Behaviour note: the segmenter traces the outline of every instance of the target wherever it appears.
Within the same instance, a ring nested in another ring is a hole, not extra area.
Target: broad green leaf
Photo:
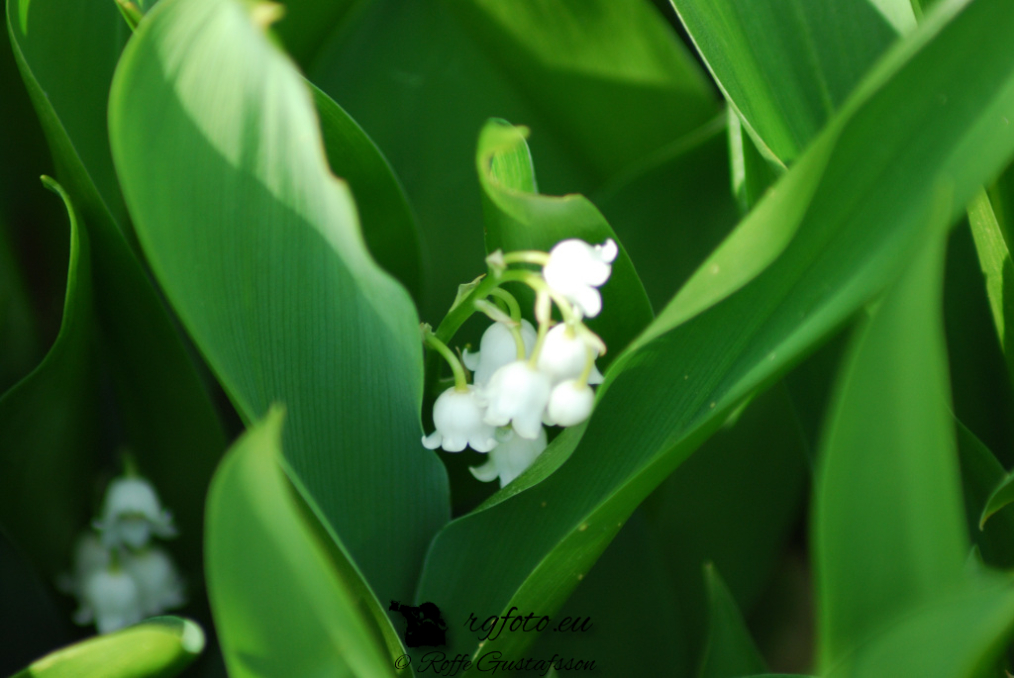
[[[68,194],[50,178],[43,182],[63,199],[70,219],[70,256],[63,316],[59,335],[40,365],[0,398],[0,526],[30,559],[51,578],[66,566],[77,531],[90,520],[90,479],[94,473],[98,415],[93,346],[95,340],[89,239]]]
[[[885,0],[880,4],[895,5],[907,16],[902,27],[896,27],[868,0],[841,0],[834,2],[759,0],[671,0],[687,30],[729,102],[763,152],[772,159],[788,166],[840,107],[864,73],[901,32],[914,27],[915,21],[907,0]]]
[[[751,637],[744,620],[735,602],[714,566],[710,564],[705,567],[704,573],[709,601],[709,628],[707,645],[699,673],[699,678],[733,678],[766,671],[766,664]]]
[[[1004,469],[991,451],[979,440],[977,436],[959,421],[955,419],[967,526],[983,561],[994,567],[1001,568],[1014,567],[1014,509],[997,507],[998,515],[986,514],[989,510],[988,502],[1006,477]]]
[[[600,244],[616,235],[597,208],[582,195],[569,195],[561,197],[541,195],[537,192],[535,172],[525,137],[525,130],[501,121],[490,120],[480,134],[476,154],[476,165],[484,199],[487,251],[550,250],[557,242],[570,238],[578,238],[592,244]],[[590,320],[588,325],[602,337],[608,347],[618,353],[652,318],[651,307],[633,265],[621,244],[620,253],[613,265],[611,277],[601,289],[603,308],[610,311]]]
[[[716,112],[708,82],[657,11],[643,0],[524,0],[506,5],[498,0],[453,0],[447,4],[485,55],[516,88],[542,112],[552,112],[553,132],[596,170],[599,176],[607,177],[707,121]]]
[[[815,487],[814,539],[819,612],[821,666],[830,668],[885,622],[927,602],[960,579],[968,542],[963,520],[953,420],[950,413],[946,350],[943,337],[941,300],[945,241],[942,234],[931,234],[931,240],[857,333],[843,367],[828,424]]]
[[[739,260],[729,255],[733,269],[749,267],[754,276],[686,287],[612,367],[597,396],[596,409],[586,426],[563,432],[527,472],[475,512],[452,522],[438,535],[428,555],[419,596],[466,618],[469,610],[505,610],[512,606],[549,609],[567,597],[631,511],[747,398],[785,373],[893,282],[928,233],[930,216],[952,222],[980,185],[998,172],[1014,153],[1014,138],[1001,119],[1014,114],[1014,54],[1002,47],[1008,39],[1002,27],[1014,21],[1014,6],[1004,0],[978,0],[944,6],[914,31],[869,76],[816,143],[784,176],[722,246],[735,253],[740,239],[763,243],[767,232],[781,239],[783,249],[771,248],[766,268],[755,264],[752,252],[742,246]],[[941,216],[936,214],[937,185],[943,176],[951,183],[953,208]],[[963,106],[944,106],[918,92],[943,91]],[[520,644],[502,648],[512,654],[522,651],[524,639],[510,638]],[[817,178],[799,178],[814,168],[824,168]],[[711,275],[708,261],[696,276]]]
[[[554,656],[595,661],[595,668],[591,675],[675,676],[689,673],[689,660],[685,637],[686,621],[681,618],[678,593],[661,557],[657,535],[653,533],[642,511],[636,511],[570,597],[532,647],[529,656],[548,658]],[[568,617],[579,630],[554,631]],[[534,613],[541,615],[541,608],[535,608]]]
[[[244,419],[254,421],[275,401],[287,406],[286,456],[379,596],[407,600],[431,535],[448,518],[447,477],[436,456],[422,448],[419,418],[422,372],[418,322],[409,294],[375,264],[364,244],[349,189],[328,170],[310,92],[290,62],[275,49],[241,3],[231,0],[165,0],[149,13],[125,52],[113,84],[110,123],[114,155],[141,244],[164,291]]]
[[[623,239],[624,248],[636,264],[637,271],[654,309],[661,309],[698,266],[732,229],[738,218],[735,202],[729,192],[729,167],[725,141],[726,120],[723,115],[639,165],[624,171],[589,197]]]
[[[106,212],[126,232],[126,214],[109,150],[106,120],[106,106],[109,86],[120,52],[130,33],[114,2],[91,3],[78,0],[6,0],[7,28],[18,64],[48,140],[57,169],[57,176],[80,204],[82,213],[92,222],[94,212]]]
[[[1010,365],[1014,360],[1014,335],[1007,333],[1008,326],[1014,327],[1014,266],[1008,246],[990,200],[985,190],[981,190],[973,199],[968,208],[969,221],[985,282],[991,310],[1001,345]]]
[[[573,192],[589,193],[633,162],[692,131],[712,117],[717,107],[699,68],[657,11],[645,0],[519,0],[507,6],[478,0],[440,0],[423,4],[398,0],[377,0],[365,4],[314,62],[307,75],[350,113],[384,152],[400,178],[419,219],[429,285],[420,315],[435,327],[452,300],[458,285],[484,271],[481,196],[474,174],[475,141],[481,128],[490,117],[507,119],[532,129],[532,150],[539,163],[539,188],[550,196]]]
[[[208,496],[206,539],[208,589],[217,630],[231,678],[279,678],[291,676],[359,676],[369,678],[395,675],[390,657],[385,653],[382,626],[391,624],[339,542],[325,539],[288,481],[282,467],[282,411],[276,407],[257,423],[232,447],[215,474]]]
[[[414,216],[400,185],[383,155],[353,119],[321,90],[309,84],[320,123],[327,158],[332,171],[347,182],[355,200],[367,246],[380,265],[407,288],[417,301],[421,298],[422,278],[420,251]]]
[[[340,32],[346,25],[347,21],[354,17],[356,10],[361,10],[363,3],[356,0],[284,0],[284,11],[280,21],[273,27],[291,56],[305,70],[310,68],[321,51],[327,44],[328,40]]]
[[[989,662],[995,659],[1014,628],[1014,588],[1009,579],[990,574],[972,579],[956,590],[942,591],[928,604],[881,630],[877,635],[844,659],[828,674],[829,678],[880,678],[884,676],[919,676],[923,678],[975,678],[986,675],[999,675],[999,671],[986,673]]]
[[[739,114],[730,106],[728,110],[728,132],[729,160],[732,176],[732,189],[742,214],[747,214],[761,198],[763,194],[779,177],[778,171],[762,155],[754,142],[746,132]]]
[[[201,563],[200,540],[204,494],[216,461],[225,446],[225,439],[213,405],[168,314],[124,234],[130,232],[109,151],[106,116],[107,93],[120,50],[130,31],[113,2],[96,3],[85,0],[8,0],[7,23],[16,60],[47,137],[60,180],[79,208],[91,243],[95,299],[103,354],[112,376],[123,439],[113,442],[127,444],[138,457],[142,472],[154,481],[164,501],[172,508],[182,532],[177,552],[187,569],[197,573]]]
[[[167,616],[153,618],[110,634],[94,637],[56,651],[36,661],[11,678],[171,678],[185,669],[203,650],[205,643],[204,633],[195,622],[177,617]]]
[[[721,573],[737,605],[746,614],[752,613],[784,553],[785,546],[798,520],[810,474],[805,447],[784,387],[778,386],[752,400],[734,423],[730,421],[661,483],[643,505],[659,550],[670,573],[676,593],[675,604],[684,623],[693,668],[700,668],[709,618],[709,595],[700,573],[709,562]]]

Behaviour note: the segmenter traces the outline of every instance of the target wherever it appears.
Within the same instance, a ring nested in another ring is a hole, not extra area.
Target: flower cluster
[[[184,583],[168,553],[160,547],[149,542],[152,536],[167,538],[177,535],[170,513],[162,508],[155,490],[147,480],[133,473],[111,480],[107,489],[100,518],[93,522],[94,530],[88,530],[80,536],[74,550],[72,571],[62,577],[59,583],[61,588],[78,599],[79,607],[74,616],[75,622],[82,625],[95,623],[100,634],[108,633],[185,604]]]
[[[485,464],[471,469],[474,476],[484,482],[499,479],[501,488],[522,473],[547,446],[546,425],[570,427],[589,418],[594,402],[593,386],[604,380],[594,362],[606,349],[604,342],[583,323],[583,318],[597,316],[603,306],[598,288],[608,280],[618,249],[613,240],[594,246],[576,239],[559,242],[549,253],[532,251],[493,254],[487,259],[493,274],[474,289],[468,300],[494,321],[481,337],[478,352],[463,351],[462,362],[473,374],[471,384],[456,357],[426,325],[423,339],[446,358],[455,374],[455,385],[437,397],[433,411],[434,433],[423,437],[424,447],[460,453],[466,446],[490,456]],[[498,286],[505,282],[520,282],[532,288],[536,297],[534,313],[538,328],[522,318],[515,298]],[[511,264],[541,264],[541,275],[528,270],[508,269]],[[563,322],[553,320],[552,308],[555,303]]]

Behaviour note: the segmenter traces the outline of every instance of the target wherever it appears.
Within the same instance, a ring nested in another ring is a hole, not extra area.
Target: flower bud
[[[586,384],[580,384],[573,378],[560,383],[552,389],[548,405],[548,419],[557,425],[567,427],[575,425],[584,421],[590,416],[594,401],[594,394],[591,388]]]
[[[100,634],[108,633],[141,621],[144,617],[140,601],[140,593],[136,582],[127,572],[119,568],[101,568],[93,571],[82,584],[80,595],[81,606],[75,613],[75,622],[82,625],[90,623],[94,621]]]
[[[588,359],[598,356],[598,350],[564,323],[553,327],[547,334],[537,361],[538,369],[550,376],[554,385],[566,379],[576,379],[584,372]],[[603,376],[594,365],[587,381],[592,385],[602,383]]]

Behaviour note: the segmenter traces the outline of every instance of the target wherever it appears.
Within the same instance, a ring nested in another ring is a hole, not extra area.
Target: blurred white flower
[[[140,606],[144,616],[154,616],[183,605],[186,603],[184,583],[168,553],[159,547],[150,546],[136,553],[124,552],[121,558],[122,567],[134,580],[138,587]]]
[[[618,255],[618,247],[613,239],[607,239],[603,245],[591,245],[579,239],[569,239],[560,242],[549,252],[549,260],[543,269],[543,277],[550,288],[573,303],[585,317],[596,317],[601,310],[602,305],[601,296],[597,288],[607,281],[611,273],[611,264]]]
[[[495,427],[483,421],[483,405],[475,386],[469,385],[467,391],[458,391],[454,386],[448,389],[438,397],[434,405],[433,416],[435,430],[431,435],[422,437],[422,444],[430,450],[440,447],[449,452],[461,452],[467,445],[477,452],[488,452],[496,445]]]
[[[537,361],[538,369],[548,374],[554,384],[567,379],[576,379],[583,373],[589,357],[597,358],[599,354],[598,349],[565,324],[558,324],[548,331]],[[594,364],[587,382],[593,385],[602,383],[603,377]]]
[[[547,414],[547,420],[556,425],[567,427],[581,423],[589,417],[593,407],[594,399],[594,391],[586,384],[582,384],[572,378],[555,385],[549,399]]]
[[[527,439],[515,434],[512,430],[507,430],[501,438],[501,442],[489,453],[488,461],[479,467],[470,467],[473,476],[484,482],[489,482],[499,478],[500,486],[504,487],[528,468],[547,446],[547,436],[543,427],[534,440]]]
[[[135,548],[142,548],[147,542],[151,534],[164,538],[172,537],[177,534],[170,512],[162,508],[155,490],[147,480],[136,476],[125,476],[112,480],[107,490],[102,512],[102,518],[93,523],[95,528],[101,531],[103,544],[108,548],[125,545]]]
[[[489,383],[482,391],[487,407],[484,418],[484,423],[495,426],[505,426],[511,423],[519,436],[532,440],[538,438],[542,429],[542,417],[548,401],[551,387],[551,381],[548,375],[530,366],[527,361],[520,360],[501,367],[494,373]]]
[[[473,380],[474,385],[485,385],[500,367],[517,360],[517,350],[515,340],[509,328],[502,323],[495,322],[484,332],[479,345],[479,351],[472,353],[466,349],[461,356],[466,367],[474,373]],[[522,319],[520,329],[525,349],[526,358],[532,352],[536,339],[536,330],[529,321]]]
[[[121,568],[115,567],[104,567],[93,570],[81,583],[79,594],[80,608],[74,613],[74,621],[82,626],[94,622],[100,634],[105,634],[136,623],[144,619],[139,588],[134,578]]]

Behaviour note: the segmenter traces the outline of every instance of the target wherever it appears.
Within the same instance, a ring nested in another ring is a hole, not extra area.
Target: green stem
[[[490,295],[491,291],[506,282],[525,282],[525,278],[534,274],[528,271],[515,270],[503,272],[499,277],[491,275],[484,278],[474,290],[444,317],[435,332],[437,338],[446,343],[450,341],[461,326],[476,310],[474,304],[475,300],[484,299]]]
[[[549,261],[549,254],[542,251],[516,251],[503,254],[503,262],[508,265],[513,264],[533,264],[541,266],[545,266]]]
[[[520,324],[521,318],[521,312],[519,304],[514,296],[502,288],[496,287],[490,291],[490,295],[503,301],[507,306],[511,319]]]
[[[455,390],[461,392],[468,392],[468,386],[467,379],[464,368],[453,351],[430,330],[426,329],[424,332],[424,339],[425,343],[438,352],[449,364],[453,373],[455,382]]]

